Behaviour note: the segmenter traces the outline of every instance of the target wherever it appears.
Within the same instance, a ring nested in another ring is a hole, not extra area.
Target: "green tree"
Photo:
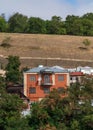
[[[4,19],[1,15],[0,18],[0,32],[6,32],[7,24],[5,18]]]
[[[29,118],[29,123],[32,128],[33,126],[33,129],[38,129],[42,126],[46,125],[47,124],[49,120],[49,116],[46,110],[44,109],[43,108],[42,103],[41,105],[38,101],[37,103],[32,104],[31,109],[31,116]]]
[[[78,18],[79,19],[75,19],[73,22],[72,29],[72,34],[74,35],[78,35],[83,36],[83,30],[82,19]]]
[[[3,130],[22,130],[20,129],[27,130],[32,130],[31,127],[29,127],[28,121],[26,117],[24,117],[26,118],[22,117],[21,112],[23,108],[24,105],[22,100],[20,99],[18,95],[9,94],[5,91],[6,90],[0,87],[0,129]]]
[[[29,123],[32,128],[34,125],[34,129],[40,129],[41,127],[44,129],[45,129],[47,125],[48,125],[57,129],[62,130],[88,130],[86,129],[92,130],[93,128],[93,106],[91,105],[91,101],[93,97],[93,78],[86,77],[82,79],[82,83],[80,85],[79,83],[73,84],[65,91],[66,96],[63,99],[63,93],[60,92],[60,94],[56,89],[49,93],[51,94],[47,95],[45,99],[44,99],[40,102],[33,105],[32,104],[31,110],[31,114],[29,118]]]
[[[23,106],[22,100],[16,95],[7,94],[7,91],[6,93],[5,89],[0,86],[0,129],[5,130],[6,130],[6,128],[9,124],[10,121],[14,122],[12,121],[16,120],[19,120],[21,116],[22,104]]]
[[[69,111],[69,107],[70,109],[68,101],[66,100],[62,100],[61,96],[56,89],[52,91],[45,99],[38,103],[33,104],[31,108],[31,116],[29,118],[29,123],[31,127],[34,126],[34,129],[38,129],[42,127],[43,127],[44,130],[47,126],[47,125],[51,127],[55,126],[53,127],[55,128],[59,128],[59,129],[64,127],[65,128],[66,128],[63,123],[61,126],[61,122],[62,123],[66,113],[65,112],[69,113],[70,110]],[[66,109],[65,111],[63,110]]]
[[[22,33],[26,32],[28,19],[27,16],[21,15],[23,14],[16,13],[10,17],[8,21],[8,31],[11,32],[18,33]]]
[[[71,124],[71,128],[75,128],[76,130],[76,126],[79,130],[79,128],[82,129],[86,130],[88,129],[92,130],[93,129],[93,125],[91,125],[93,122],[92,118],[91,118],[93,114],[93,107],[91,101],[92,101],[93,93],[93,80],[92,76],[91,78],[87,76],[83,78],[82,83],[83,84],[73,84],[69,89],[69,93],[70,105],[72,106],[70,106],[72,109],[72,115],[71,113],[72,117],[71,115],[72,118],[70,118],[71,120],[69,121],[73,121],[69,124]],[[72,123],[74,120],[75,125]]]
[[[48,34],[66,34],[66,30],[64,26],[64,22],[63,22],[61,17],[57,16],[53,16],[50,22],[48,19],[46,22],[46,29]]]
[[[82,18],[82,22],[83,30],[83,35],[86,36],[93,36],[93,30],[92,27],[93,29],[93,24],[92,20],[84,18]]]
[[[30,33],[35,33],[33,34],[42,33],[40,34],[45,33],[46,33],[45,22],[45,21],[38,17],[37,18],[35,17],[30,17],[28,21],[28,27],[27,32]]]
[[[8,63],[6,67],[6,79],[7,83],[12,82],[12,83],[16,83],[20,82],[20,75],[21,77],[19,69],[20,63],[19,57],[17,56],[9,56],[8,59]]]
[[[78,32],[75,31],[75,28],[79,28],[77,29],[80,30],[81,29],[80,24],[79,17],[77,16],[72,15],[68,15],[66,18],[65,24],[66,28],[67,34],[72,35],[76,35],[74,34]],[[77,24],[77,21],[79,21],[79,24]],[[77,27],[76,27],[76,26],[77,26]]]
[[[83,15],[82,18],[89,19],[89,20],[93,20],[93,13],[87,13]]]

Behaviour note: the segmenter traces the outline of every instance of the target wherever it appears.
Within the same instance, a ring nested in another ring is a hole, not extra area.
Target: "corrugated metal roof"
[[[30,68],[27,72],[26,70],[26,73],[38,73],[43,69],[46,67],[36,67],[31,69]]]
[[[43,67],[39,66],[40,67],[37,67],[30,69],[24,73],[35,73],[46,72],[49,73],[47,72],[58,73],[67,73],[68,71],[67,70],[60,67],[45,67],[41,66]]]

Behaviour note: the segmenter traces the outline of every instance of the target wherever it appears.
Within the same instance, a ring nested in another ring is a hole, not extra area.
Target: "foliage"
[[[11,47],[10,43],[11,39],[11,37],[6,37],[2,42],[0,46],[6,48],[7,48]]]
[[[5,84],[6,86],[5,81],[5,77],[0,76],[0,86],[1,88],[5,88]]]
[[[61,20],[61,17],[57,16],[53,16],[51,20],[52,21],[48,21],[47,19],[46,24],[46,29],[48,34],[66,34],[66,30],[64,26],[64,24]]]
[[[20,117],[20,113],[22,109],[22,104],[23,104],[21,99],[16,95],[7,94],[7,93],[3,87],[4,86],[0,86],[0,129],[6,129],[6,128],[9,124],[10,121],[14,122],[12,121],[16,120],[15,121],[19,119]]]
[[[33,34],[40,33],[42,34],[43,32],[43,34],[46,33],[45,23],[44,20],[43,20],[40,18],[30,17],[28,21],[28,28],[27,32],[30,33],[35,33]]]
[[[33,104],[31,108],[31,114],[29,117],[29,125],[35,129],[39,129],[42,128],[42,130],[46,129],[48,127],[46,127],[47,125],[54,128],[54,129],[65,130],[85,130],[89,129],[92,130],[93,128],[93,105],[92,107],[91,102],[93,95],[93,79],[88,77],[86,77],[82,79],[82,84],[76,83],[77,84],[72,84],[66,91],[66,95],[63,99],[62,97],[63,93],[59,93],[56,89],[51,92],[50,93],[47,97],[40,102]]]
[[[8,63],[6,67],[6,81],[9,82],[16,83],[20,82],[20,75],[21,77],[20,73],[21,74],[19,70],[20,62],[19,57],[17,56],[9,56],[8,59]]]
[[[71,35],[75,35],[73,34],[78,32],[76,32],[77,28],[79,28],[77,29],[81,28],[79,27],[79,23],[77,25],[78,20],[79,21],[79,17],[78,16],[70,15],[72,16],[68,15],[66,18],[65,24],[67,25],[65,25],[66,27],[67,34]],[[75,31],[75,29],[76,29],[76,30]],[[78,26],[78,27],[77,27],[77,26]]]
[[[65,34],[70,35],[74,35],[89,36],[93,36],[93,13],[87,13],[80,17],[80,16],[69,15],[67,16],[65,21],[62,21],[62,18],[59,16],[52,16],[50,20],[44,20],[38,17],[32,17],[28,18],[28,17],[24,15],[19,13],[16,13],[12,15],[8,20],[8,22],[6,22],[4,15],[3,13],[0,17],[0,30],[1,32],[5,32],[22,33],[26,33],[43,34],[54,34],[63,35]]]
[[[86,47],[90,45],[91,44],[90,40],[86,39],[84,39],[83,42],[84,46]]]
[[[32,130],[31,127],[30,128],[28,122],[27,118],[22,116],[21,113],[23,109],[24,105],[22,98],[21,100],[20,97],[18,95],[8,94],[6,90],[6,88],[5,79],[2,77],[0,77],[0,130],[22,130],[20,129],[27,130]]]
[[[16,120],[15,116],[13,119],[9,120],[8,121],[8,125],[6,126],[6,130],[34,130],[30,127],[29,127],[28,121],[27,118],[20,118],[17,120]]]
[[[0,32],[5,32],[7,28],[7,25],[5,20],[1,15],[0,18]]]
[[[9,18],[8,23],[8,28],[9,26],[8,30],[9,32],[20,33],[24,33],[26,31],[27,27],[27,23],[28,19],[27,16],[21,15],[23,14],[15,13],[14,15]]]

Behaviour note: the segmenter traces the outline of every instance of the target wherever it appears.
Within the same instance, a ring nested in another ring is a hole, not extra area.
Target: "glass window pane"
[[[44,88],[44,93],[49,93],[50,92],[50,88]]]
[[[58,81],[64,81],[64,76],[63,75],[59,75],[58,77]]]
[[[34,76],[30,76],[30,81],[36,81],[36,77]]]
[[[29,89],[29,93],[32,94],[36,93],[36,88],[34,87],[30,87]]]
[[[45,75],[44,77],[44,81],[45,83],[49,83],[50,81],[50,76],[49,75]]]

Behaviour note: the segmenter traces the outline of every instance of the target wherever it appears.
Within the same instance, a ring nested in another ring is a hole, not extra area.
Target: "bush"
[[[84,38],[83,43],[86,47],[90,45],[91,44],[90,40],[86,39],[85,40]]]
[[[6,37],[2,42],[0,46],[6,48],[7,48],[11,47],[10,43],[11,39],[10,37]]]

